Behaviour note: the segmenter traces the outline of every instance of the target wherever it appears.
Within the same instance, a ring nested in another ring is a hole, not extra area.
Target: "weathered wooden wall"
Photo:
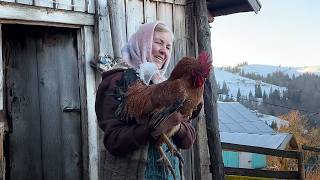
[[[13,4],[20,4],[38,7],[44,7],[48,8],[66,10],[70,11],[85,12],[90,14],[94,14],[95,12],[95,0],[0,0],[0,3],[7,2]]]
[[[104,6],[98,7],[99,13],[98,12],[99,19],[97,31],[100,35],[97,45],[99,50],[97,53],[99,57],[97,58],[100,62],[101,68],[108,69],[112,63],[121,57],[121,47],[127,42],[129,37],[138,29],[141,24],[158,20],[165,22],[174,33],[175,37],[171,62],[169,66],[168,73],[173,69],[173,65],[183,56],[186,55],[187,49],[186,24],[186,0],[173,1],[165,0],[167,1],[159,0],[107,0],[108,9],[103,9]],[[108,17],[105,17],[105,13],[107,13]],[[110,21],[110,26],[106,23]]]
[[[191,56],[195,56],[197,52],[194,15],[194,8],[191,3],[188,6],[185,0],[165,0],[167,1],[159,0],[108,0],[108,9],[103,9],[103,7],[98,7],[99,13],[97,33],[100,35],[97,42],[98,52],[96,53],[99,66],[105,70],[109,68],[121,57],[121,47],[127,42],[129,37],[138,29],[141,24],[158,20],[165,22],[174,33],[175,38],[172,55],[167,74],[168,75],[180,58],[187,55]],[[183,154],[186,161],[184,168],[185,176],[186,179],[196,179],[201,176],[199,174],[195,174],[194,166],[194,162],[199,160],[194,160],[194,152],[191,148],[190,150],[183,150]],[[103,180],[103,167],[105,163],[105,149],[102,144],[102,136],[100,133],[99,145],[99,179]],[[203,131],[198,137],[200,141],[195,148],[198,148],[204,144],[206,147],[207,140]],[[203,149],[198,149],[196,157],[199,158],[199,153],[206,154],[201,157],[208,159],[207,147]],[[199,173],[206,171],[208,175],[208,161],[205,162],[199,162],[199,165],[206,166],[205,170],[201,167]],[[105,26],[105,25],[110,19],[110,26]],[[199,126],[197,122],[194,122],[195,126]],[[106,12],[110,16],[104,16]]]

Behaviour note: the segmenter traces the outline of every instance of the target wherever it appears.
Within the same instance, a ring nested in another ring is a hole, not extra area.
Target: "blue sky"
[[[245,13],[241,13],[225,16],[216,17],[214,22],[210,24],[211,26],[211,35],[214,63],[215,66],[230,65],[234,65],[238,63],[246,61],[250,64],[259,64],[289,66],[298,67],[316,65],[320,65],[320,0],[260,0],[262,7],[257,15],[253,12]]]

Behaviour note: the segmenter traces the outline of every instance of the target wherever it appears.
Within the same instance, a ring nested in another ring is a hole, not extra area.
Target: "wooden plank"
[[[208,141],[205,122],[203,109],[202,109],[199,116],[199,119],[195,120],[196,124],[195,128],[197,133],[196,141],[194,145],[194,152],[195,156],[194,160],[195,174],[195,179],[202,179],[211,180],[212,178],[210,172],[210,162],[208,146]]]
[[[60,127],[62,127],[61,114],[59,102],[59,83],[56,77],[59,76],[59,70],[57,65],[57,61],[54,59],[55,55],[50,46],[53,46],[57,43],[50,37],[42,40],[40,36],[44,36],[43,32],[38,31],[40,37],[37,37],[37,49],[38,51],[35,57],[39,60],[36,65],[40,82],[38,86],[39,90],[39,98],[41,121],[41,141],[42,139],[41,145],[42,153],[43,179],[63,179],[63,168],[62,170],[63,161],[61,157],[56,154],[63,155],[62,147],[63,145],[61,141],[62,135]],[[52,44],[49,44],[50,40]],[[53,106],[50,108],[48,107]]]
[[[98,175],[98,161],[99,157],[98,152],[98,133],[97,131],[98,127],[94,109],[95,99],[96,86],[95,77],[95,72],[90,66],[90,62],[94,57],[94,29],[88,26],[84,26],[82,31],[83,33],[83,41],[84,45],[83,49],[85,62],[85,80],[87,96],[87,105],[86,103],[87,108],[88,120],[87,118],[88,124],[88,132],[89,154],[89,175],[90,179],[94,179],[96,180],[100,179]]]
[[[173,33],[173,5],[171,4],[165,3],[161,3],[157,2],[157,20],[159,20],[165,23],[169,28]],[[175,51],[174,53],[174,48],[173,48],[171,53],[170,62],[168,66],[168,68],[165,74],[168,78],[173,69],[175,62],[174,57]]]
[[[83,180],[90,180],[89,175],[89,156],[88,127],[88,123],[87,119],[88,119],[86,98],[87,96],[86,92],[85,77],[85,69],[84,48],[84,42],[82,39],[83,30],[79,29],[77,32],[77,39],[78,59],[79,79],[80,94],[81,108],[81,122],[82,142],[82,156],[83,176]]]
[[[167,24],[169,28],[173,31],[173,8],[172,4],[161,3],[157,3],[157,20],[160,20]]]
[[[108,13],[107,4],[108,2],[104,0],[98,0],[98,3],[96,7],[97,9],[97,15],[98,17],[96,19],[95,38],[94,44],[95,48],[95,57],[93,61],[94,64],[98,65],[97,67],[100,69],[106,70],[106,69],[110,68],[112,64],[113,54],[112,39],[111,35],[110,22]]]
[[[2,0],[0,1],[7,2],[15,2],[15,0]]]
[[[210,78],[207,79],[205,83],[204,102],[204,109],[206,122],[206,126],[209,150],[211,167],[212,173],[212,179],[218,180],[219,179],[224,179],[224,174],[222,154],[220,139],[219,126],[218,122],[217,101],[217,87],[214,73],[213,68],[210,74]],[[212,57],[211,43],[209,26],[207,16],[207,9],[206,0],[193,1],[195,2],[196,9],[196,13],[195,14],[197,18],[197,36],[198,48],[199,52],[205,51]]]
[[[53,1],[49,0],[34,0],[34,5],[37,6],[44,7],[48,7],[52,8],[53,6]]]
[[[73,9],[74,11],[85,12],[86,8],[86,3],[85,5],[86,1],[84,0],[73,0]]]
[[[187,149],[189,150],[183,150],[182,153],[183,157],[185,161],[183,168],[183,171],[184,179],[188,180],[192,180],[194,169],[193,171],[192,164],[192,157],[193,159],[192,153],[192,149]]]
[[[33,21],[33,22],[37,21],[44,22],[50,22],[67,24],[84,25],[94,25],[94,16],[89,14],[85,14],[80,12],[67,11],[61,10],[52,10],[50,9],[31,6],[22,6],[15,4],[6,4],[0,3],[0,18],[6,19],[17,20]]]
[[[186,7],[186,26],[185,30],[186,36],[186,54],[189,56],[195,57],[196,53],[197,46],[195,44],[195,36],[196,38],[195,32],[195,28],[194,9],[194,5],[193,3],[189,3]]]
[[[296,171],[279,171],[263,170],[253,169],[235,168],[225,167],[224,169],[226,173],[226,174],[231,175],[249,176],[254,177],[262,177],[271,178],[288,179],[299,179],[300,176],[298,172]]]
[[[175,0],[174,4],[175,3],[177,5],[185,5],[183,6],[187,5],[187,0]]]
[[[305,155],[301,152],[299,152],[298,163],[298,164],[299,180],[304,180],[305,178],[305,174],[306,176],[305,171],[304,156]]]
[[[318,147],[314,147],[303,145],[302,146],[303,151],[304,150],[316,152],[320,152],[320,148]]]
[[[60,156],[62,159],[62,173],[63,179],[74,180],[79,180],[82,176],[82,167],[79,163],[82,161],[81,134],[80,101],[78,72],[77,59],[77,48],[74,43],[76,39],[76,30],[71,30],[61,29],[61,31],[57,30],[47,33],[47,37],[53,38],[57,46],[49,46],[54,55],[50,57],[52,61],[57,61],[58,76],[56,73],[56,80],[59,87],[58,95],[59,99],[58,109],[60,110],[60,115],[61,127],[59,127],[61,134],[61,152]],[[53,43],[51,39],[49,43]]]
[[[74,28],[78,29],[82,26],[78,25],[64,24],[59,23],[47,22],[26,21],[22,20],[8,20],[0,19],[0,23],[7,24],[15,24],[28,25],[43,26],[60,27]]]
[[[5,166],[6,164],[4,154],[4,149],[5,133],[5,124],[3,114],[1,114],[2,118],[0,121],[0,178],[1,180],[5,180],[5,175],[6,171]],[[3,113],[2,111],[1,113]]]
[[[126,23],[127,35],[127,39],[135,32],[136,32],[140,25],[144,23],[143,10],[143,1],[131,0],[126,0]]]
[[[41,129],[39,105],[38,81],[36,58],[36,41],[27,33],[31,29],[22,29],[12,25],[7,25],[2,27],[3,40],[2,38],[4,53],[4,61],[6,62],[7,70],[6,82],[7,86],[6,92],[8,100],[8,112],[11,116],[12,124],[10,125],[12,132],[9,139],[10,163],[10,174],[8,174],[11,179],[21,180],[26,179],[41,180],[43,179],[41,161]]]
[[[3,90],[4,92],[4,86],[2,86],[6,83],[3,82],[4,80],[3,66],[2,47],[2,24],[0,24],[0,110],[3,111],[4,109],[4,95]]]
[[[88,13],[93,14],[95,13],[95,0],[86,0],[87,7],[87,11]]]
[[[244,152],[248,152],[262,154],[275,156],[280,157],[291,158],[298,159],[299,157],[299,152],[295,151],[289,151],[274,149],[258,147],[251,146],[241,145],[226,143],[221,143],[222,148],[225,150],[239,151]]]
[[[55,8],[59,9],[70,10],[71,10],[73,5],[72,6],[72,1],[70,0],[53,0],[54,4],[55,4]]]
[[[156,2],[167,3],[179,5],[186,5],[186,3],[187,5],[186,0],[149,0],[152,2]]]
[[[15,2],[19,4],[32,5],[33,5],[33,1],[31,0],[16,0]]]
[[[175,39],[174,44],[174,55],[175,65],[182,57],[186,56],[186,47],[185,28],[186,24],[185,13],[185,8],[184,6],[176,5],[175,7],[174,5],[173,15],[173,19],[174,35]]]
[[[109,0],[108,3],[109,11],[110,25],[112,41],[113,52],[114,54],[114,59],[118,60],[119,59],[121,58],[121,49],[124,45],[126,42],[125,20],[125,8],[124,1],[122,0]]]
[[[165,3],[169,3],[173,4],[174,2],[174,0],[149,0],[152,2],[158,2]]]
[[[157,20],[157,15],[156,11],[157,13],[156,6],[156,2],[146,1],[145,10],[145,18],[146,22],[153,22]]]

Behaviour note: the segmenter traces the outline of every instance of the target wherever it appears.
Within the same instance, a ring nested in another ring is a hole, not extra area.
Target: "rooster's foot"
[[[175,180],[176,180],[176,178],[175,173],[170,161],[165,154],[162,148],[160,147],[158,147],[158,150],[160,154],[160,158],[157,161],[157,163],[161,163],[161,161],[164,166],[167,172],[168,172],[168,170],[170,171],[174,179]]]

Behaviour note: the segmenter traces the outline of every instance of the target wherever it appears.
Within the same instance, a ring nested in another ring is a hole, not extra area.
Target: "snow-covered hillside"
[[[313,73],[319,75],[320,75],[320,66],[299,67],[283,67],[279,66],[263,65],[252,64],[250,65],[249,65],[241,67],[241,69],[243,69],[245,73],[255,73],[266,77],[267,75],[277,71],[280,71],[284,73],[289,75],[291,78],[293,74],[296,76],[297,76],[304,73]]]
[[[289,122],[287,121],[274,116],[263,114],[259,113],[257,114],[259,118],[270,126],[271,126],[272,122],[274,122],[278,125],[277,126],[278,129],[283,126],[288,126],[289,124]]]
[[[285,87],[281,87],[274,85],[266,83],[260,81],[256,81],[248,78],[242,77],[232,73],[226,71],[219,68],[215,68],[215,74],[217,82],[222,87],[224,81],[225,81],[229,89],[229,95],[235,97],[237,96],[238,89],[240,89],[240,92],[242,96],[248,96],[250,92],[250,90],[254,96],[255,90],[255,85],[259,82],[262,90],[262,92],[265,91],[268,95],[272,86],[272,90],[279,89],[280,91],[281,92],[286,89]]]

